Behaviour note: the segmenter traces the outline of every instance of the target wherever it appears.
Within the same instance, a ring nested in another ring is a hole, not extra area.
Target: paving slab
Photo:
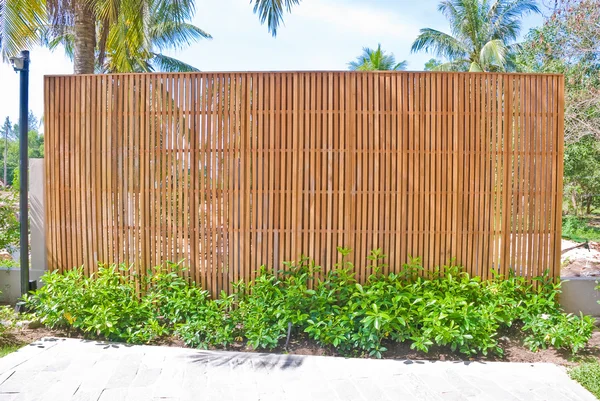
[[[172,347],[142,346],[59,338],[44,338],[0,359],[0,400],[38,401],[101,401],[162,400],[197,401],[204,400],[267,401],[314,400],[318,401],[427,400],[501,400],[532,401],[537,400],[592,401],[597,399],[568,376],[564,368],[552,364],[532,363],[381,360],[195,350]]]

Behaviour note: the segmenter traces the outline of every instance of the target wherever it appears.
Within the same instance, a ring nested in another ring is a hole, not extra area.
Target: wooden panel
[[[97,270],[97,263],[124,263],[141,272],[166,261],[180,262],[191,270],[185,274],[215,294],[232,290],[231,282],[254,279],[261,264],[280,272],[284,261],[297,259],[302,254],[316,259],[326,271],[340,261],[336,246],[352,247],[357,276],[363,282],[371,272],[367,258],[371,249],[380,248],[388,255],[386,271],[398,271],[413,257],[421,257],[427,271],[450,263],[453,258],[471,274],[489,278],[491,269],[533,277],[548,269],[553,277],[559,274],[562,184],[564,82],[562,76],[520,74],[303,72],[255,73],[129,74],[45,77],[47,246],[48,262],[52,270],[83,266],[88,275]]]

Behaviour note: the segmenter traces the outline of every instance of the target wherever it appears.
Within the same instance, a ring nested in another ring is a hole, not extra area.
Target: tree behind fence
[[[306,254],[329,270],[339,259],[335,246],[352,247],[358,278],[363,281],[369,274],[367,257],[370,249],[382,248],[387,255],[388,271],[398,271],[412,257],[422,257],[426,270],[448,263],[453,258],[471,274],[489,277],[491,269],[533,277],[548,269],[553,276],[559,273],[562,194],[563,125],[563,76],[554,75],[433,73],[280,72],[276,73],[127,74],[76,76],[50,76],[45,78],[46,179],[46,220],[48,265],[54,270],[83,265],[88,274],[96,270],[98,262],[132,264],[138,272],[166,261],[182,262],[189,270],[188,275],[214,293],[231,290],[231,282],[252,279],[261,265],[283,270],[282,262]]]

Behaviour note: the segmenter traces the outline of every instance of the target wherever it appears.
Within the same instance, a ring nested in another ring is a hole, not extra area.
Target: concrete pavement
[[[596,398],[569,378],[564,369],[551,364],[401,361],[394,360],[350,359],[328,357],[206,351],[169,347],[137,346],[70,339],[46,338],[0,359],[0,401],[76,401],[225,400],[271,400],[278,401],[301,400],[483,400],[563,401],[567,400],[592,401]]]

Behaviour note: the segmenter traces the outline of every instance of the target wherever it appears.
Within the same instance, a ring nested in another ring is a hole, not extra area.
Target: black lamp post
[[[20,261],[21,283],[21,295],[26,294],[29,290],[29,242],[28,237],[29,233],[28,220],[28,97],[29,75],[29,51],[23,50],[19,57],[12,57],[10,60],[13,66],[14,70],[20,73],[20,89],[19,144],[20,164],[19,168],[20,188],[20,200],[19,204],[20,214]]]

